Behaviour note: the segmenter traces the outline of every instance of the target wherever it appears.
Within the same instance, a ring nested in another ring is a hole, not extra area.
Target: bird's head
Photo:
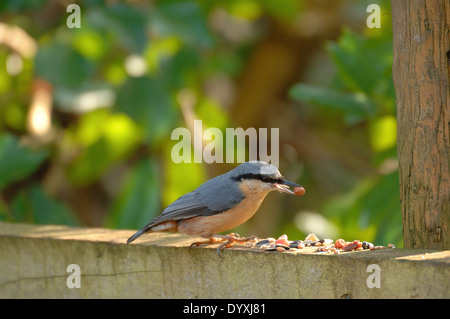
[[[289,186],[301,188],[304,191],[303,187],[284,178],[276,167],[268,163],[261,161],[250,161],[242,164],[230,172],[232,180],[241,184],[245,183],[247,189],[250,189],[254,191],[262,191],[267,192],[275,190],[293,195],[295,194],[289,187]]]

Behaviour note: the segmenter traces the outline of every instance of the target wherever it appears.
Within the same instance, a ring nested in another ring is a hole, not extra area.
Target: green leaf
[[[81,118],[79,126],[75,128],[74,139],[85,148],[79,156],[70,166],[68,173],[70,180],[78,185],[90,183],[98,179],[114,164],[119,161],[124,159],[131,154],[141,140],[142,134],[139,128],[127,115],[119,113],[113,113],[106,109],[100,109],[86,114]]]
[[[20,12],[24,12],[36,10],[44,4],[45,4],[46,0],[23,0],[19,1],[15,0],[2,0],[0,3],[0,13],[2,12],[15,13]]]
[[[29,198],[31,203],[31,207],[33,212],[34,221],[39,224],[50,224],[75,225],[79,224],[75,218],[71,213],[69,209],[64,203],[57,200],[53,198],[46,193],[45,192],[40,185],[33,185],[29,191]]]
[[[193,49],[186,49],[182,49],[169,59],[164,62],[163,67],[158,73],[158,79],[164,83],[173,90],[176,89],[178,90],[190,85],[192,86],[195,81],[196,77],[192,75],[195,75],[199,67],[200,61],[199,62],[198,52]]]
[[[43,150],[39,151],[33,151],[21,145],[16,137],[7,133],[6,135],[0,137],[0,189],[12,182],[18,181],[26,177],[35,171],[47,157],[48,155],[47,151]]]
[[[186,44],[198,48],[209,48],[213,43],[213,39],[210,33],[207,22],[207,14],[202,9],[198,3],[193,1],[160,1],[152,13],[151,26],[155,33],[165,36],[170,36],[174,35],[178,37]]]
[[[137,54],[142,53],[148,40],[147,28],[147,24],[150,17],[150,12],[146,6],[133,5],[117,2],[119,3],[112,3],[106,6],[100,6],[91,8],[86,14],[88,23],[98,30],[111,34],[127,49]]]
[[[145,159],[138,163],[130,173],[125,182],[124,186],[120,192],[116,200],[113,204],[111,213],[106,223],[107,227],[118,228],[139,229],[146,225],[149,221],[159,214],[160,202],[160,195],[158,177],[158,170],[156,160],[149,160]]]
[[[114,159],[110,157],[109,146],[105,138],[102,135],[100,138],[86,148],[79,156],[69,167],[67,174],[71,182],[77,185],[85,185],[99,179],[112,164]]]
[[[328,43],[327,50],[332,59],[337,67],[340,79],[353,91],[360,91],[369,95],[375,93],[381,86],[386,90],[389,86],[384,82],[389,81],[389,75],[391,74],[392,58],[392,39],[385,37],[360,37],[348,28],[345,28],[337,43],[333,42]]]
[[[86,58],[91,60],[98,61],[103,58],[108,48],[107,43],[107,39],[99,32],[95,30],[88,27],[85,27],[75,30],[72,42],[74,48],[82,55]]]
[[[171,95],[161,82],[145,77],[129,78],[118,93],[117,102],[117,110],[128,115],[144,129],[145,140],[154,142],[168,136],[175,121],[175,106]]]
[[[35,71],[37,76],[47,80],[56,86],[77,87],[81,85],[90,75],[93,69],[93,65],[76,51],[69,46],[58,42],[52,42],[48,45],[41,46],[35,58]]]
[[[40,185],[34,184],[31,188],[23,190],[14,198],[11,206],[11,210],[14,220],[20,222],[31,222],[39,224],[51,224],[72,225],[74,226],[79,224],[66,205],[50,196],[44,191]]]
[[[388,116],[378,117],[372,120],[369,124],[370,140],[373,150],[378,153],[391,149],[395,147],[397,142],[397,123],[395,115],[386,115]]]
[[[279,20],[294,21],[295,18],[298,17],[298,13],[301,9],[301,7],[305,4],[301,1],[295,0],[280,0],[276,1],[268,0],[264,0],[260,1],[255,1],[260,3],[265,9],[268,12]]]
[[[362,93],[344,93],[327,88],[316,87],[304,84],[296,84],[291,88],[289,93],[292,98],[298,101],[310,103],[317,106],[336,109],[349,114],[358,115],[371,115],[375,113],[375,105],[369,100],[367,96]]]

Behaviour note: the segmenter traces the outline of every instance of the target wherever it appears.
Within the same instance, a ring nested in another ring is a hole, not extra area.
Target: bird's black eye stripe
[[[263,182],[275,184],[276,183],[282,183],[283,179],[283,177],[279,177],[275,178],[270,175],[257,174],[253,174],[249,173],[247,174],[242,174],[236,177],[232,177],[232,180],[237,181],[241,181],[244,179],[254,179],[259,180]]]

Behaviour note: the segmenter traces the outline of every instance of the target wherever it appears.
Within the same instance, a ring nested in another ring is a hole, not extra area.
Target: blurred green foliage
[[[27,176],[37,169],[41,163],[45,160],[48,155],[46,151],[44,150],[33,152],[27,148],[20,145],[18,139],[13,135],[8,134],[0,137],[0,176],[2,177],[0,181],[0,190],[9,184],[14,182],[19,181]],[[14,158],[14,162],[10,160]]]
[[[337,110],[344,115],[344,119],[349,127],[362,123],[367,123],[367,134],[373,152],[372,162],[377,171],[361,180],[352,191],[329,201],[323,208],[322,212],[338,227],[340,233],[349,234],[351,238],[372,238],[376,242],[391,242],[401,243],[401,223],[398,169],[396,165],[397,151],[396,147],[397,135],[395,96],[391,73],[393,57],[392,40],[392,32],[368,32],[362,37],[345,27],[337,42],[326,43],[326,49],[337,70],[336,76],[330,87],[319,87],[300,83],[293,86],[290,91],[291,97],[296,100],[310,103],[318,107]],[[390,27],[389,21],[384,21],[383,28]]]
[[[35,55],[21,57],[18,64],[11,58],[16,50],[7,43],[0,43],[0,209],[0,220],[104,226],[115,228],[140,228],[172,201],[199,185],[209,177],[204,164],[174,164],[170,157],[171,147],[177,142],[170,139],[173,128],[185,126],[186,101],[180,92],[187,92],[194,97],[193,110],[206,127],[235,127],[231,108],[212,96],[205,87],[212,77],[224,77],[237,83],[253,53],[269,33],[267,20],[286,26],[293,26],[307,5],[304,1],[290,0],[167,1],[140,2],[89,0],[76,2],[81,6],[81,28],[69,29],[66,24],[66,3],[61,1],[26,0],[22,1],[2,1],[0,5],[0,21],[6,25],[20,27],[28,33],[39,49]],[[401,243],[401,220],[398,190],[398,171],[389,164],[396,161],[396,135],[395,102],[391,73],[392,61],[392,33],[389,19],[383,18],[383,30],[365,30],[362,35],[345,26],[337,41],[328,41],[324,47],[335,68],[335,78],[329,86],[310,85],[305,81],[291,86],[288,98],[298,102],[294,107],[299,109],[311,104],[318,117],[325,111],[342,115],[342,124],[336,130],[336,134],[362,125],[371,148],[371,170],[348,190],[341,185],[336,186],[342,193],[308,205],[325,216],[337,228],[339,236],[350,240],[356,238],[383,243]],[[37,78],[50,83],[53,103],[51,114],[51,131],[43,137],[30,137],[28,117]],[[241,39],[241,29],[228,37],[219,29],[233,22],[251,32]],[[388,1],[379,1],[386,13],[391,9]],[[281,230],[291,229],[292,221],[287,221]],[[308,180],[313,179],[306,166],[304,176]],[[359,6],[364,11],[365,7],[350,1],[350,5]],[[100,213],[91,207],[101,205]],[[213,26],[222,20],[222,27]]]

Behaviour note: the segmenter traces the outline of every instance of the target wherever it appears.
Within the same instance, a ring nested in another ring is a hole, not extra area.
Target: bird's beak
[[[282,192],[289,193],[287,194],[295,195],[294,192],[289,189],[289,186],[298,187],[302,187],[302,186],[287,180],[284,179],[280,182],[282,183],[276,183],[272,185],[278,190]]]

